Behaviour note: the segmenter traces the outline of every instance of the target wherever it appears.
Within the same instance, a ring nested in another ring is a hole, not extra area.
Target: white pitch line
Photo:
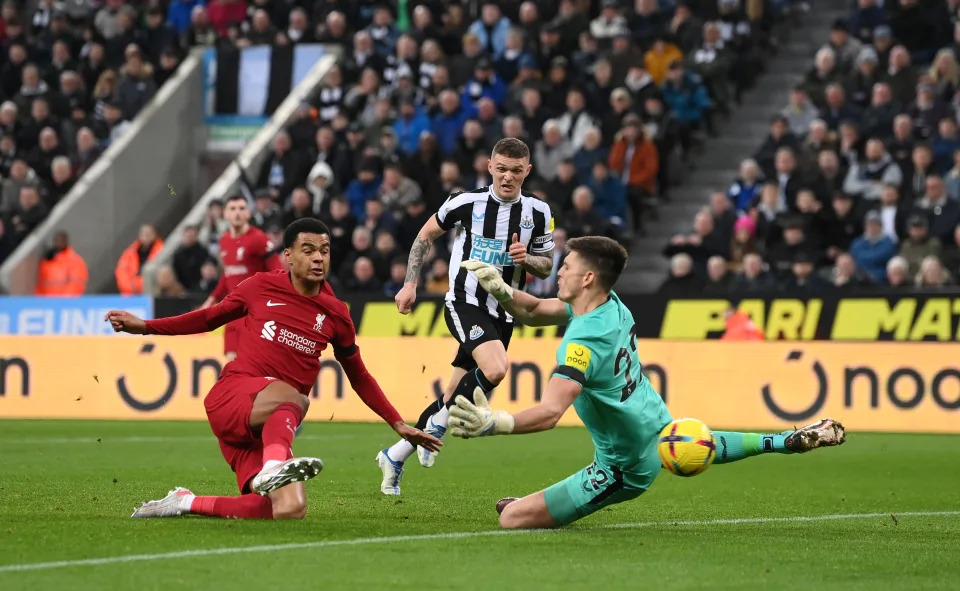
[[[873,518],[886,518],[893,515],[903,517],[959,516],[960,510],[950,511],[918,511],[824,515],[812,516],[740,518],[727,519],[679,521],[657,521],[617,524],[580,528],[576,530],[496,530],[376,537],[283,544],[189,550],[174,552],[117,556],[74,560],[0,565],[0,573],[46,570],[71,567],[104,565],[146,561],[200,557],[221,555],[376,544],[387,544],[411,542],[539,533],[543,534],[567,531],[633,529],[662,526],[699,526],[753,524],[793,522],[811,522]]]
[[[164,443],[189,442],[217,442],[216,438],[211,435],[207,436],[130,436],[112,437],[108,435],[99,438],[95,436],[85,437],[64,437],[9,439],[0,439],[0,446],[33,445],[56,444],[56,445],[71,444],[102,443]],[[304,434],[296,436],[295,440],[320,440],[351,439],[363,437],[358,434]]]

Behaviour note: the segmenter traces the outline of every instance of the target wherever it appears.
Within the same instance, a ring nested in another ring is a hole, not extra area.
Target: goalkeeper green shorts
[[[588,466],[545,490],[545,500],[548,511],[558,525],[565,525],[587,516],[605,507],[634,499],[644,493],[652,483],[659,471],[659,458],[656,458],[656,468],[642,478],[632,474],[625,479],[623,473],[619,470],[605,465],[596,460]]]

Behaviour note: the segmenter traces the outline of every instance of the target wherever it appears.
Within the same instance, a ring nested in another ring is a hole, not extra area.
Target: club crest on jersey
[[[243,259],[244,249],[242,246],[237,248],[237,259],[238,261]]]
[[[534,222],[532,218],[528,216],[521,217],[520,226],[521,229],[528,230],[533,229],[534,225]]]
[[[322,329],[323,323],[325,319],[325,314],[318,314],[316,317],[316,322],[313,328],[315,331],[320,332]]]
[[[474,222],[478,222],[483,221],[485,217],[485,213],[475,214],[476,213],[472,214],[472,218]]]
[[[507,244],[505,240],[487,238],[475,235],[472,238],[472,246],[469,259],[478,261],[499,267],[513,266],[514,264],[506,250]]]
[[[474,325],[471,329],[469,335],[470,340],[475,340],[481,337],[484,333],[483,329],[478,326],[479,325]]]

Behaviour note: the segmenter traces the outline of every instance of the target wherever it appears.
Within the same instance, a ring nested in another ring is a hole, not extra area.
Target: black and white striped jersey
[[[446,301],[464,303],[485,309],[493,317],[512,323],[512,318],[494,297],[480,287],[476,276],[460,266],[463,261],[475,260],[490,264],[500,270],[504,281],[516,289],[523,289],[526,281],[526,271],[515,267],[508,250],[514,234],[518,234],[518,241],[526,245],[528,253],[539,254],[551,251],[554,247],[553,235],[554,221],[548,204],[523,191],[518,199],[506,201],[494,195],[491,186],[451,195],[434,216],[443,230],[456,230],[449,267],[450,288],[446,295]]]

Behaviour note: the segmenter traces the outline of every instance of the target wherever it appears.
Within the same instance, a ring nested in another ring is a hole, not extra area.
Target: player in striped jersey
[[[416,289],[424,257],[435,240],[452,229],[456,232],[449,268],[450,289],[446,295],[444,315],[449,330],[460,344],[452,364],[454,369],[443,400],[432,404],[422,413],[417,427],[440,439],[445,434],[450,406],[458,394],[471,399],[476,388],[489,393],[504,377],[508,367],[506,351],[513,331],[513,319],[493,296],[486,292],[473,274],[461,266],[464,261],[473,260],[490,264],[500,271],[505,282],[519,291],[524,288],[527,272],[543,279],[551,275],[553,264],[553,219],[549,206],[534,196],[522,192],[521,187],[531,170],[529,147],[516,138],[504,138],[494,146],[488,166],[493,182],[492,186],[451,195],[421,230],[410,252],[405,285],[395,298],[401,315],[409,313],[416,299]],[[416,450],[409,442],[401,441],[377,454],[376,460],[383,474],[381,493],[399,496],[404,461]],[[435,453],[418,447],[419,462],[425,467],[433,466]]]

